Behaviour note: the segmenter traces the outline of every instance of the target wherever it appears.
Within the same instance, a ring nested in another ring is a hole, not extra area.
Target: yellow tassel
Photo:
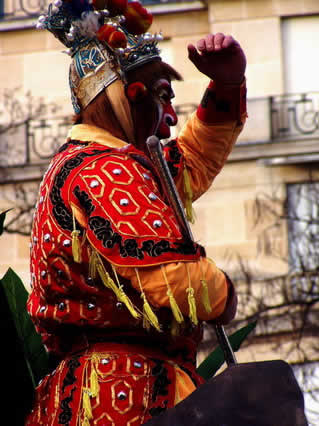
[[[197,313],[195,296],[194,295],[194,290],[191,286],[191,282],[190,275],[187,263],[185,264],[188,276],[189,286],[187,289],[189,309],[189,316],[193,324],[197,325],[198,323]]]
[[[183,173],[184,183],[185,204],[186,216],[188,221],[193,224],[195,221],[195,215],[193,207],[192,208],[193,192],[191,186],[190,179],[186,166],[184,165]]]
[[[189,288],[186,290],[188,294],[189,313],[189,316],[193,324],[197,325],[198,323],[196,308],[196,303],[194,295],[194,290],[193,288]]]
[[[143,328],[147,330],[148,331],[150,330],[151,326],[149,320],[147,318],[145,313],[143,311]]]
[[[83,403],[84,415],[87,420],[91,420],[93,418],[92,409],[90,401],[89,389],[84,389],[83,392]]]
[[[92,366],[90,377],[90,393],[91,397],[97,397],[99,393],[99,387],[98,376],[96,371],[94,367]]]
[[[209,295],[208,288],[206,280],[202,279],[200,281],[202,285],[202,302],[205,309],[207,313],[211,313],[212,311]]]
[[[118,299],[120,299],[120,293],[118,288],[108,273],[105,269],[104,265],[100,259],[96,266],[98,272],[104,285],[108,288],[112,290],[114,292]]]
[[[141,315],[135,308],[132,302],[129,298],[125,293],[123,289],[123,286],[119,286],[120,294],[119,300],[123,303],[124,303],[126,307],[134,318],[137,319],[141,317]]]
[[[114,266],[115,265],[111,265],[115,278],[116,279],[119,291],[119,301],[120,301],[125,304],[126,307],[134,318],[136,319],[140,318],[141,315],[137,311],[133,304],[129,298],[125,293],[123,289],[123,286],[120,284],[116,270]]]
[[[184,321],[184,318],[176,301],[173,294],[169,284],[168,281],[166,273],[164,268],[162,264],[161,266],[161,270],[164,277],[165,282],[167,287],[167,296],[168,296],[172,312],[173,312],[174,317],[178,323],[180,323]]]
[[[150,324],[159,331],[161,331],[160,325],[156,316],[148,302],[146,298],[146,296],[143,290],[141,282],[137,268],[135,268],[135,271],[140,289],[141,295],[142,300],[143,298],[143,327],[147,329],[149,329],[149,324]]]
[[[155,328],[159,331],[161,331],[161,329],[157,318],[151,307],[148,302],[144,293],[142,295],[143,302],[144,300],[143,309],[143,313],[148,322]]]
[[[80,241],[79,240],[80,231],[76,230],[75,230],[71,232],[72,240],[72,252],[73,258],[76,263],[80,263],[82,262],[81,253]]]
[[[90,257],[89,264],[89,276],[93,279],[97,278],[96,277],[97,270],[97,266],[98,258],[95,250],[92,250]]]
[[[207,313],[211,313],[212,311],[209,295],[207,282],[204,277],[204,273],[202,263],[202,258],[200,258],[200,266],[202,279],[201,277],[200,281],[202,285],[202,302],[205,309]]]
[[[184,318],[176,301],[170,289],[168,289],[167,292],[167,294],[169,298],[171,309],[173,313],[175,320],[176,318],[177,323],[182,323],[184,320]]]
[[[90,426],[90,424],[89,420],[85,417],[82,422],[82,426]]]
[[[81,255],[81,248],[79,239],[80,231],[76,229],[75,212],[74,208],[72,206],[73,230],[71,234],[72,240],[72,252],[73,258],[76,263],[81,263],[82,260]]]

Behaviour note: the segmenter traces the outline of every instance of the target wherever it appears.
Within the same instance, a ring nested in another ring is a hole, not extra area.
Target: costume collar
[[[110,132],[106,130],[93,125],[85,124],[77,124],[77,125],[72,126],[67,137],[72,140],[77,140],[85,142],[96,142],[103,145],[114,148],[121,148],[128,145],[126,142],[113,136]]]

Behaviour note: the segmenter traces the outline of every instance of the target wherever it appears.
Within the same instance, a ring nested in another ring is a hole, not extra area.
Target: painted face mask
[[[170,127],[176,125],[178,120],[176,113],[171,103],[171,101],[175,96],[169,81],[163,78],[159,80],[155,83],[154,88],[155,99],[158,109],[158,121],[154,132],[160,139],[164,139],[169,138],[171,134]]]

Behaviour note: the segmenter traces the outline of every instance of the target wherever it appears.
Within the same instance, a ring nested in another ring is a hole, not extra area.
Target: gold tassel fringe
[[[90,378],[90,396],[93,397],[97,397],[99,393],[99,388],[98,377],[97,373],[95,369],[92,364]]]
[[[198,323],[197,313],[196,308],[196,303],[194,295],[194,289],[190,287],[186,290],[188,294],[189,313],[189,316],[193,324],[197,325]]]
[[[73,230],[71,234],[72,240],[72,252],[73,258],[76,263],[80,263],[82,262],[81,253],[81,247],[79,239],[80,231],[76,229],[76,224],[74,208],[72,206]]]
[[[162,264],[161,266],[161,270],[167,287],[167,296],[168,296],[172,312],[177,322],[180,323],[184,321],[184,318],[176,301],[173,294],[170,286],[168,282],[167,276],[165,270],[165,269]]]
[[[80,231],[76,230],[73,230],[71,234],[72,240],[72,252],[73,258],[76,263],[80,263],[82,262],[81,253],[81,248],[79,239]]]
[[[137,319],[141,316],[139,312],[138,312],[129,298],[125,293],[123,289],[123,286],[120,284],[116,270],[114,266],[115,265],[111,265],[115,278],[116,279],[119,291],[119,295],[118,297],[119,301],[120,301],[125,304],[126,307],[134,318]]]
[[[171,309],[173,313],[174,317],[179,324],[183,322],[184,320],[184,318],[176,301],[172,293],[171,289],[167,289],[167,294],[169,298]]]
[[[195,221],[195,215],[194,210],[192,205],[193,193],[191,186],[190,179],[186,166],[185,164],[184,167],[183,172],[184,184],[185,204],[185,208],[187,220],[191,223],[193,224]]]
[[[84,415],[85,419],[90,420],[93,418],[92,409],[90,401],[90,397],[89,393],[90,393],[89,389],[85,388],[84,390],[83,388],[83,403]]]
[[[191,280],[189,271],[187,263],[185,263],[186,268],[188,277],[189,285],[189,286],[186,291],[187,291],[188,297],[189,312],[189,316],[193,324],[197,325],[198,323],[197,313],[195,296],[194,295],[194,290],[191,285]]]
[[[85,417],[82,423],[82,426],[90,426],[90,424],[89,420]]]
[[[156,329],[161,332],[161,328],[158,319],[152,309],[149,303],[146,298],[141,282],[137,268],[135,268],[135,271],[140,289],[141,295],[142,300],[143,298],[143,327],[147,329],[149,329],[149,325],[151,325]]]
[[[111,265],[117,281],[118,287],[115,283],[106,270],[104,266],[102,261],[97,253],[95,251],[95,256],[96,260],[94,260],[95,266],[100,276],[102,281],[106,287],[112,290],[115,294],[118,300],[124,304],[127,308],[133,317],[137,319],[141,316],[137,311],[131,301],[125,293],[122,286],[121,286],[115,269],[113,265]]]
[[[202,302],[205,309],[207,313],[211,313],[212,311],[211,305],[210,302],[209,294],[208,290],[207,281],[203,279],[200,280],[200,281],[202,285]]]
[[[157,318],[155,314],[152,309],[147,300],[144,292],[142,293],[143,305],[143,314],[146,320],[155,328],[159,331],[161,331],[161,329]]]
[[[100,259],[96,266],[98,272],[100,276],[102,281],[105,286],[113,291],[119,300],[119,290],[118,288],[106,270],[102,262],[101,263]]]
[[[211,313],[212,311],[209,295],[207,282],[205,278],[204,279],[204,275],[202,263],[202,256],[200,259],[200,266],[202,279],[201,277],[200,281],[202,285],[202,302],[205,309],[207,313]]]
[[[90,255],[89,264],[89,276],[93,279],[95,279],[97,274],[97,264],[99,260],[95,250],[92,250]]]

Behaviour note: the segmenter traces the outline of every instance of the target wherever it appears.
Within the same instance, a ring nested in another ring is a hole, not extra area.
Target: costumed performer
[[[34,405],[25,425],[139,425],[185,398],[202,382],[195,370],[196,350],[202,338],[202,322],[214,320],[222,324],[229,322],[236,312],[236,294],[230,279],[207,258],[203,247],[183,237],[172,209],[167,203],[155,169],[148,155],[145,142],[151,134],[167,139],[178,118],[170,102],[174,95],[170,81],[182,79],[180,74],[160,59],[157,42],[163,37],[146,32],[152,21],[152,15],[137,2],[103,1],[59,1],[49,7],[48,15],[39,18],[39,27],[48,29],[66,46],[71,57],[70,84],[76,119],[66,142],[52,160],[41,184],[31,237],[31,268],[32,290],[28,302],[28,310],[47,349],[60,359],[56,370],[46,376],[37,388]],[[220,33],[201,39],[196,46],[188,45],[189,58],[200,71],[212,79],[196,112],[190,118],[177,138],[164,146],[165,157],[189,216],[191,216],[191,203],[207,190],[223,166],[242,128],[246,117],[245,57],[240,45],[231,37]]]

